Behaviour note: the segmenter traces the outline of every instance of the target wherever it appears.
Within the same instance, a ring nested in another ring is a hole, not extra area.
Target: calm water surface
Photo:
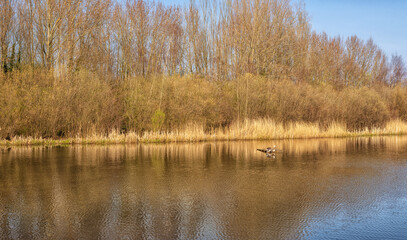
[[[22,147],[0,150],[0,239],[407,239],[407,137],[308,140],[152,145],[88,146],[60,147]],[[282,151],[274,158],[267,158],[255,149],[276,144]]]

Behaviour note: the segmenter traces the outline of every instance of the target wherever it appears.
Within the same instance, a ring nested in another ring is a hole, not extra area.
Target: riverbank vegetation
[[[292,123],[285,126],[277,123],[269,119],[261,119],[259,120],[246,120],[241,123],[237,123],[225,128],[219,128],[214,130],[206,131],[203,125],[194,125],[190,124],[181,129],[170,131],[146,131],[142,134],[134,132],[120,133],[116,131],[112,131],[107,134],[91,134],[84,137],[80,136],[56,139],[39,137],[39,138],[16,136],[9,140],[0,140],[0,146],[48,145],[52,146],[56,145],[63,146],[77,144],[122,144],[145,143],[193,142],[216,141],[255,140],[305,139],[326,138],[360,137],[400,135],[407,134],[407,123],[399,120],[395,120],[389,121],[383,128],[367,128],[360,130],[349,131],[344,124],[333,123],[323,129],[318,123]]]
[[[400,55],[387,56],[371,39],[365,41],[355,36],[344,39],[312,31],[304,3],[285,0],[242,0],[193,2],[186,6],[169,6],[147,1],[130,0],[125,3],[108,0],[61,1],[55,0],[7,0],[0,3],[2,19],[0,23],[0,144],[18,144],[87,143],[191,141],[216,140],[334,137],[407,133],[407,107],[406,68]]]

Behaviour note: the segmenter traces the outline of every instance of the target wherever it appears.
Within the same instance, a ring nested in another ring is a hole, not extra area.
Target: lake
[[[0,239],[407,239],[407,137],[392,136],[388,137],[298,140],[224,142],[180,144],[157,144],[51,147],[20,147],[4,148],[0,150]],[[255,149],[275,145],[280,150],[273,159]]]

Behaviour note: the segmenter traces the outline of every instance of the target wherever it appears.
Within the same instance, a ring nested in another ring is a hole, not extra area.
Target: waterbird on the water
[[[274,145],[273,148],[269,147],[268,147],[264,149],[256,149],[259,151],[266,153],[266,156],[269,157],[274,156],[274,155],[276,152],[276,145]]]

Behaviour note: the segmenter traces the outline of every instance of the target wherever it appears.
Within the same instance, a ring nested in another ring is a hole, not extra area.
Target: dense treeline
[[[0,137],[20,135],[49,137],[70,136],[107,132],[113,129],[125,131],[165,130],[178,129],[191,122],[203,124],[208,129],[227,126],[234,122],[249,118],[269,118],[285,123],[294,121],[317,122],[323,127],[334,121],[346,123],[349,129],[381,126],[391,118],[407,119],[407,91],[404,85],[407,75],[402,56],[395,55],[390,58],[371,40],[364,41],[355,36],[345,39],[312,32],[304,4],[285,0],[237,0],[192,2],[187,6],[168,6],[158,3],[139,0],[130,0],[124,3],[111,0],[0,0],[0,67]]]

